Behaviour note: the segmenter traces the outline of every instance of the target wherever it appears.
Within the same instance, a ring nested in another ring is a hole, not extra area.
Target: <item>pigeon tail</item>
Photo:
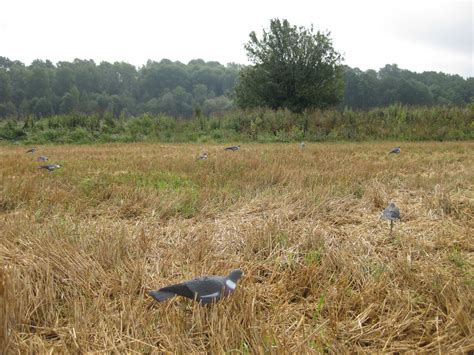
[[[163,291],[150,291],[149,294],[152,297],[156,300],[160,302],[162,302],[173,297],[177,296],[176,293],[169,292]]]

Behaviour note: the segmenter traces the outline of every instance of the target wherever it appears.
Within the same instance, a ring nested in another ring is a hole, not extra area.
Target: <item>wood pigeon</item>
[[[399,154],[401,153],[401,149],[399,145],[398,147],[393,148],[389,153],[390,154]]]
[[[50,164],[46,165],[43,165],[39,166],[39,169],[46,169],[51,172],[51,171],[61,168],[62,166],[58,164]]]
[[[235,151],[233,152],[240,150],[240,145],[236,145],[238,146],[232,146],[224,148],[224,150],[229,151]]]
[[[34,147],[30,148],[30,149],[25,152],[27,153],[35,153],[36,149],[36,147]]]
[[[39,156],[37,159],[38,162],[44,162],[48,161],[48,157],[44,156]]]
[[[393,222],[401,219],[400,212],[399,208],[392,202],[388,205],[388,207],[384,209],[380,218],[383,220],[389,220],[390,222],[390,235],[392,232],[393,226]]]
[[[303,149],[305,148],[305,143],[303,142],[300,143],[300,148]]]
[[[209,157],[208,156],[207,152],[203,152],[205,153],[200,154],[197,159],[198,160],[205,160]]]
[[[239,268],[231,271],[229,275],[225,277],[221,276],[207,276],[193,279],[185,282],[164,287],[156,291],[150,291],[149,295],[153,297],[156,301],[162,302],[166,300],[179,295],[185,297],[195,300],[203,304],[208,304],[218,300],[231,294],[236,289],[238,280],[242,277],[243,273]]]

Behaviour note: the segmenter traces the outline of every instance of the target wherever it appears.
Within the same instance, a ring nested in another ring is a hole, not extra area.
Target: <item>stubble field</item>
[[[243,145],[240,152],[225,152],[221,145],[194,145],[126,144],[86,146],[39,146],[35,155],[25,154],[26,147],[0,146],[0,353],[86,352],[261,353],[301,353],[365,351],[388,352],[406,351],[463,352],[474,351],[474,142],[445,142],[441,143],[404,143],[400,155],[387,154],[394,143],[308,144],[302,151],[297,144]],[[225,274],[237,267],[245,271],[236,291],[230,298],[211,306],[201,306],[181,297],[159,304],[147,295],[147,291],[205,274]],[[379,220],[380,214],[391,200],[400,207],[402,218],[390,236],[388,222]],[[53,172],[37,169],[36,157],[43,154],[65,167]],[[201,151],[209,152],[209,160],[195,161]]]

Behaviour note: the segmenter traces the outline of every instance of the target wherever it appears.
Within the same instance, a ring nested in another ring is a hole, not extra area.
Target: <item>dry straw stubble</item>
[[[386,155],[393,143],[336,144],[307,144],[303,151],[296,145],[242,145],[241,152],[223,152],[223,146],[135,144],[84,146],[40,146],[37,151],[65,167],[52,173],[36,169],[37,162],[20,147],[1,146],[0,195],[0,314],[2,350],[6,353],[115,351],[120,352],[190,352],[291,353],[367,351],[390,351],[465,352],[473,349],[473,250],[474,146],[472,142],[455,143],[406,143],[400,156]],[[159,305],[146,295],[149,290],[204,274],[225,274],[237,266],[246,272],[233,297],[212,307],[202,307],[180,297]],[[396,223],[392,237],[387,223],[379,220],[380,213],[392,199],[402,211],[402,222]],[[206,161],[196,162],[195,157],[201,150],[210,153]]]

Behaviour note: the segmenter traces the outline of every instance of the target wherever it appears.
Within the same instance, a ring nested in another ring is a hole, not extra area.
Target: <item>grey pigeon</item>
[[[30,148],[30,149],[25,152],[27,153],[35,153],[36,149],[36,147],[34,147]]]
[[[231,271],[227,277],[219,276],[207,276],[193,279],[185,282],[164,287],[156,291],[150,291],[149,295],[153,297],[156,301],[162,302],[166,300],[179,295],[185,297],[195,300],[203,304],[208,304],[218,300],[231,294],[236,289],[238,280],[242,277],[243,273],[239,268]]]
[[[46,169],[51,172],[51,171],[61,168],[62,166],[58,164],[50,164],[46,165],[43,165],[39,166],[39,169]]]
[[[240,145],[236,145],[238,146],[232,146],[224,148],[224,150],[229,151],[235,151],[233,152],[240,150]]]
[[[208,156],[207,152],[203,152],[205,153],[200,154],[197,159],[198,160],[205,160],[209,157]]]
[[[38,162],[44,162],[48,161],[48,157],[44,156],[39,156],[37,159]]]
[[[399,208],[392,202],[387,206],[382,213],[381,219],[384,220],[389,220],[390,222],[390,235],[392,232],[393,226],[393,222],[401,219],[400,212]]]
[[[394,148],[388,153],[391,154],[399,154],[401,153],[401,149],[400,146],[398,146]]]
[[[300,143],[300,148],[303,149],[305,148],[305,143],[303,142]]]

